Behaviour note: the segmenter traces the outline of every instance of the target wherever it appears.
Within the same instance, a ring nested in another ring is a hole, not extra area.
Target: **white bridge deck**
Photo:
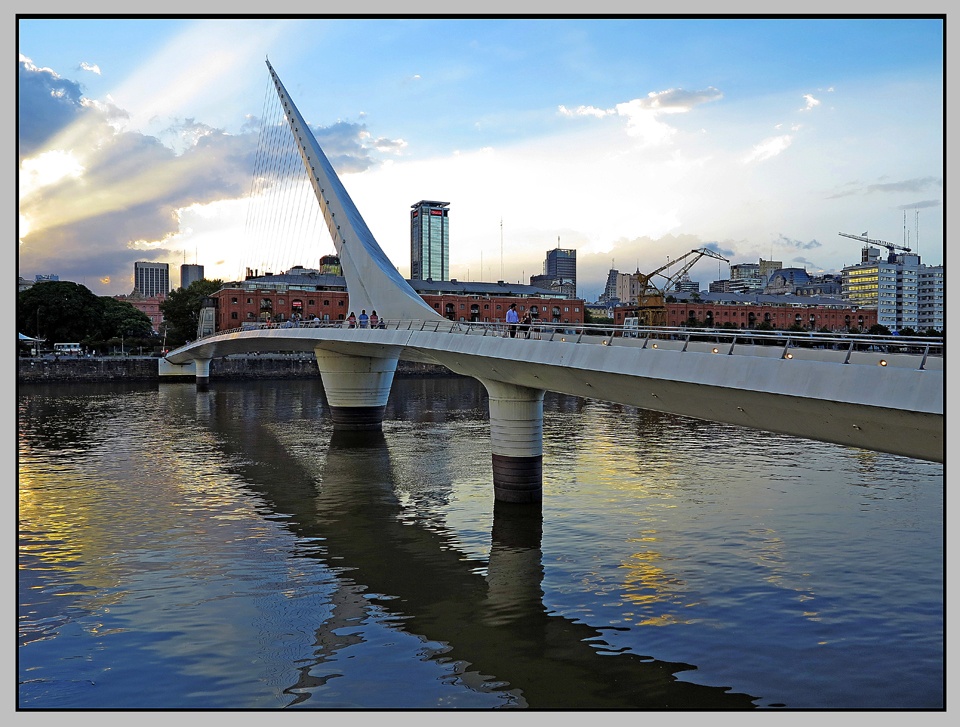
[[[940,462],[944,461],[943,343],[941,339],[675,328],[624,329],[619,327],[540,324],[510,339],[503,324],[457,323],[442,320],[388,321],[379,329],[348,328],[342,323],[266,324],[217,333],[170,352],[161,373],[185,373],[179,364],[240,353],[277,351],[328,352],[361,357],[390,357],[442,365],[457,373],[532,388],[592,398],[665,412]]]

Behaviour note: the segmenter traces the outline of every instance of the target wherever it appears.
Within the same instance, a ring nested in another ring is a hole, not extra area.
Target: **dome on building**
[[[763,293],[778,295],[793,293],[797,287],[809,284],[811,281],[809,274],[802,268],[782,268],[772,273]]]

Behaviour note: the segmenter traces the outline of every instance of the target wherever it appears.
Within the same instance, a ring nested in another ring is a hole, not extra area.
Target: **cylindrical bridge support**
[[[199,358],[194,360],[195,366],[195,380],[197,389],[201,391],[205,391],[209,389],[210,369],[211,359],[201,359]]]
[[[544,391],[497,381],[480,379],[488,392],[494,489],[495,501],[521,503],[540,503],[542,499],[542,443]]]
[[[389,352],[387,356],[367,357],[336,353],[317,347],[315,354],[327,400],[330,406],[334,428],[342,430],[380,430],[382,422],[399,357],[399,350]]]

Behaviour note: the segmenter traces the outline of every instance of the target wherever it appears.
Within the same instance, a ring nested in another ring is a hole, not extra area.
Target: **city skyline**
[[[450,276],[461,280],[530,282],[553,247],[577,249],[578,294],[593,301],[603,292],[608,270],[651,270],[693,248],[710,247],[735,264],[773,258],[818,274],[859,262],[861,243],[838,236],[841,231],[911,246],[928,265],[944,262],[943,20],[934,18],[670,19],[170,19],[19,19],[20,222],[19,275],[56,274],[105,295],[130,293],[134,260],[203,264],[208,279],[237,280],[246,266],[261,267],[242,243],[245,214],[269,57],[389,259],[409,278],[409,207],[421,198],[451,202]],[[702,261],[689,274],[704,285],[719,277],[717,267]],[[327,238],[311,258],[286,261],[312,267],[334,247]]]

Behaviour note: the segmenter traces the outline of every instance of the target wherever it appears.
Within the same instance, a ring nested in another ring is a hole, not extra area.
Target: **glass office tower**
[[[410,278],[414,280],[429,280],[440,281],[449,280],[449,202],[422,200],[411,207],[411,269]]]
[[[571,286],[575,296],[577,271],[576,249],[563,249],[558,247],[547,251],[544,266],[544,275],[559,282],[563,285]]]

